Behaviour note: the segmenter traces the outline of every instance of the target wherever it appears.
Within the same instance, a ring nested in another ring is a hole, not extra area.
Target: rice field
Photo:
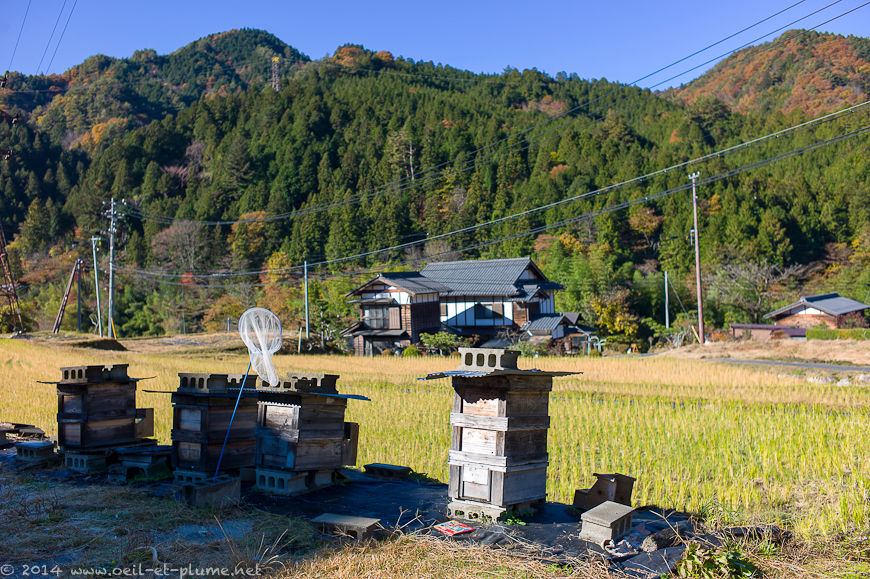
[[[812,383],[795,370],[745,367],[694,359],[654,358],[521,358],[520,367],[575,371],[584,374],[556,379],[550,409],[548,493],[551,499],[570,503],[575,489],[588,487],[593,481],[592,473],[618,471],[637,477],[633,502],[696,512],[723,523],[762,521],[786,524],[807,539],[852,532],[870,523],[870,409],[870,384],[842,386]],[[406,465],[445,481],[452,391],[447,380],[418,381],[428,373],[457,367],[459,358],[357,358],[333,356],[277,356],[275,365],[282,371],[296,370],[338,373],[340,392],[367,395],[372,402],[350,401],[347,419],[361,423],[359,465],[375,461]],[[59,366],[99,363],[129,363],[131,376],[155,378],[140,382],[139,407],[155,407],[157,436],[165,443],[169,438],[171,418],[169,394],[150,393],[146,390],[172,391],[177,384],[177,372],[244,372],[248,361],[245,355],[182,352],[104,352],[31,340],[0,340],[0,420],[35,423],[55,435],[56,400],[54,386],[37,382],[59,380]]]

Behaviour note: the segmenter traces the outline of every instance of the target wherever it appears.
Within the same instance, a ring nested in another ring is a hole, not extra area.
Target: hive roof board
[[[556,377],[572,375],[581,372],[555,371],[546,371],[535,369],[523,370],[517,368],[516,361],[519,355],[518,351],[487,348],[459,348],[460,360],[459,369],[433,373],[418,379],[423,380],[429,380],[452,377],[476,378],[494,376],[545,376]]]
[[[772,312],[765,314],[764,318],[773,318],[789,314],[795,311],[806,308],[813,308],[833,316],[837,316],[856,311],[860,311],[870,307],[870,305],[848,298],[839,295],[835,292],[833,293],[823,294],[812,296],[802,296],[799,301],[788,305]]]

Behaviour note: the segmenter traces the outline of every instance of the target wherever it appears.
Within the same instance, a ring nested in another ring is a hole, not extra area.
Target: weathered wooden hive
[[[431,374],[424,379],[450,378],[455,392],[451,416],[452,438],[448,457],[449,473],[449,515],[468,519],[485,518],[497,519],[504,514],[532,509],[546,499],[546,473],[548,464],[547,431],[549,427],[548,402],[554,376],[566,376],[573,372],[548,372],[537,370],[521,370],[517,368],[518,351],[480,348],[460,348],[461,364],[457,370]]]
[[[335,475],[344,465],[355,465],[359,430],[357,424],[343,421],[348,399],[369,400],[363,396],[339,394],[336,387],[338,376],[329,374],[294,374],[282,379],[275,387],[263,382],[257,384],[258,403],[256,465],[256,485],[259,489],[280,494],[292,494],[327,485],[334,481]]]
[[[257,401],[255,395],[256,376],[248,376],[244,390],[248,395],[240,398],[231,429],[227,433],[240,388],[244,379],[243,375],[197,373],[179,373],[179,385],[171,399],[173,407],[172,450],[172,462],[175,469],[183,471],[195,471],[189,475],[194,479],[199,478],[196,473],[214,475],[226,437],[227,442],[220,464],[222,471],[234,471],[241,468],[254,466],[257,411]]]
[[[136,409],[136,388],[138,379],[128,377],[126,364],[117,364],[111,366],[93,365],[87,366],[61,367],[62,379],[57,383],[58,407],[58,442],[61,449],[84,450],[135,443],[142,439],[153,435],[153,409]]]

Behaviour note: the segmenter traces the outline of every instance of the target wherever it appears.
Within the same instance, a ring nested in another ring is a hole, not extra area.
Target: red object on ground
[[[449,521],[447,522],[441,523],[434,526],[435,529],[449,536],[471,532],[475,530],[475,528],[456,521]]]

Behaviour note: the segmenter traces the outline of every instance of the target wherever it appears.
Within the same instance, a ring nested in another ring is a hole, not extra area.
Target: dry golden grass
[[[418,579],[469,578],[473,577],[540,578],[552,579],[570,576],[585,579],[605,578],[610,576],[602,567],[593,563],[587,563],[573,567],[563,567],[545,564],[532,557],[506,553],[496,549],[421,536],[423,537],[400,537],[393,540],[349,545],[342,549],[328,549],[287,569],[279,578],[316,579],[327,577],[332,579],[381,578],[405,577]]]

